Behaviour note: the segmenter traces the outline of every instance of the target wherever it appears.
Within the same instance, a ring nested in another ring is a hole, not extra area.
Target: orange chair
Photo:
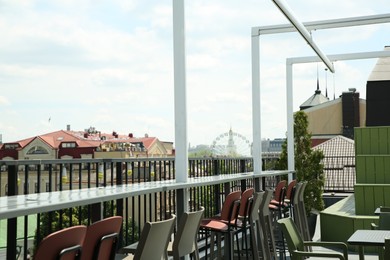
[[[82,251],[82,247],[86,233],[87,227],[83,225],[66,228],[61,230],[50,234],[41,241],[33,258],[35,260],[52,260],[56,259],[67,260],[80,259]]]
[[[232,258],[233,254],[233,236],[235,232],[235,227],[236,219],[238,214],[239,204],[241,195],[241,191],[236,191],[228,194],[222,207],[221,211],[221,215],[216,217],[208,218],[203,219],[200,224],[200,229],[206,231],[211,231],[211,255],[213,258],[214,244],[214,235],[217,235],[218,259],[222,259],[221,252],[221,235],[225,235],[225,245],[226,251]],[[226,260],[230,257],[225,256]]]
[[[280,180],[275,189],[274,195],[269,205],[269,209],[275,212],[278,212],[278,218],[281,218],[282,216],[282,209],[284,201],[286,189],[286,185],[287,181],[286,180],[282,180],[281,182]]]
[[[119,235],[121,229],[123,217],[119,216],[112,216],[96,222],[87,227],[87,231],[85,239],[83,246],[83,250],[81,259],[84,260],[111,260],[115,259],[116,248]]]
[[[241,231],[243,239],[242,240],[242,249],[245,249],[247,258],[248,256],[248,239],[247,232],[250,225],[249,218],[250,211],[251,207],[251,199],[253,198],[254,190],[253,188],[247,188],[242,194],[240,200],[240,205],[238,213],[238,216],[235,225],[237,232]]]
[[[287,210],[289,211],[289,215],[287,215],[292,217],[293,215],[292,210],[293,212],[293,203],[295,195],[296,185],[297,181],[296,180],[292,180],[288,185],[287,187],[286,194],[284,201],[283,207],[285,210],[285,214]]]

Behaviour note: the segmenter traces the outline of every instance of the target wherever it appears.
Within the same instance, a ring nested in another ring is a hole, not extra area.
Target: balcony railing
[[[174,158],[138,158],[136,159],[91,159],[2,161],[0,172],[0,196],[26,195],[37,193],[80,189],[146,182],[158,182],[164,180],[175,179]],[[38,242],[47,234],[61,228],[77,224],[89,224],[98,219],[113,215],[124,215],[124,220],[123,238],[120,243],[129,244],[137,240],[145,222],[163,219],[176,211],[176,189],[167,191],[125,198],[124,201],[108,201],[101,204],[95,204],[39,214],[19,217],[15,220],[1,220],[3,226],[7,224],[7,232],[2,231],[3,236],[2,240],[3,256],[7,248],[7,259],[12,259],[18,247],[22,248],[22,258],[26,259]],[[200,205],[205,207],[205,216],[211,216],[218,213],[225,194],[233,190],[243,189],[254,186],[253,179],[234,181],[224,184],[195,187],[189,189],[189,204],[192,209]],[[228,159],[212,158],[205,159],[201,158],[189,160],[189,177],[198,177],[248,172],[252,172],[252,158],[246,158]],[[269,186],[276,182],[278,177],[268,177],[262,181]]]
[[[19,194],[29,194],[99,187],[103,188],[110,186],[126,184],[134,184],[146,182],[158,182],[175,179],[175,163],[174,158],[138,158],[134,159],[80,159],[58,160],[34,160],[2,161],[0,172],[0,196],[11,196]],[[19,216],[17,220],[1,220],[1,228],[0,249],[0,257],[5,255],[5,249],[7,249],[7,260],[16,255],[16,248],[21,248],[22,259],[26,259],[31,254],[34,247],[45,235],[58,229],[77,224],[88,224],[102,218],[114,215],[122,215],[124,219],[121,243],[125,245],[135,242],[138,238],[145,222],[163,219],[175,212],[177,207],[177,190],[168,190],[160,192],[150,193],[144,195],[127,197],[122,200],[116,200],[72,208],[64,208],[58,211],[26,216]],[[189,191],[189,208],[194,209],[200,205],[205,206],[205,217],[218,214],[226,194],[234,190],[244,190],[249,187],[257,186],[251,178],[225,183],[219,183],[214,185],[191,187]],[[253,171],[253,158],[198,158],[189,160],[188,177],[199,177],[249,172]],[[260,185],[264,188],[274,188],[281,176],[272,176],[262,177]],[[8,225],[6,233],[4,229],[4,225]],[[10,230],[18,230],[11,233]]]

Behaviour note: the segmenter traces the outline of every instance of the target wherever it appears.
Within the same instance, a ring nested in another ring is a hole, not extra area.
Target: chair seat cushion
[[[203,228],[212,230],[217,231],[227,231],[228,229],[228,225],[222,221],[217,220],[213,219],[203,219],[200,224],[200,227]]]

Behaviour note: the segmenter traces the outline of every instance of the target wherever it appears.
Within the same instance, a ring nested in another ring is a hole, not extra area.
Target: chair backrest
[[[257,192],[253,194],[253,199],[250,206],[250,213],[249,218],[251,222],[257,221],[259,218],[259,214],[260,206],[263,200],[265,192]]]
[[[83,246],[83,250],[81,259],[86,260],[94,259],[95,260],[111,260],[115,258],[115,252],[119,234],[121,230],[122,222],[123,218],[120,216],[112,216],[96,222],[87,227],[87,231],[85,239]]]
[[[274,198],[274,200],[279,201],[283,200],[283,190],[285,189],[287,181],[285,180],[280,180],[275,189]]]
[[[239,201],[241,196],[241,191],[236,191],[229,193],[226,197],[221,210],[221,214],[220,219],[225,221],[229,221],[229,222],[234,220],[238,212],[239,205],[235,203],[237,202],[235,201]]]
[[[260,214],[264,215],[262,216],[266,216],[270,215],[270,211],[268,205],[269,205],[272,198],[273,192],[272,190],[268,189],[264,192],[263,199],[260,206]]]
[[[176,217],[173,213],[170,219],[154,222],[146,222],[142,230],[138,245],[134,255],[134,260],[160,260],[166,257],[167,253],[167,248],[173,229]]]
[[[379,222],[378,229],[381,230],[390,230],[390,212],[381,212],[379,216]]]
[[[253,188],[249,188],[245,190],[241,195],[240,201],[240,205],[238,215],[241,216],[245,217],[248,216],[249,212],[248,202],[251,197],[253,196],[254,190]]]
[[[289,199],[291,201],[293,200],[294,192],[297,181],[295,180],[293,180],[288,184],[286,194],[286,199]]]
[[[384,257],[383,259],[390,259],[390,238],[386,238],[385,241]]]
[[[297,227],[292,219],[290,217],[288,218],[284,218],[280,219],[277,221],[281,227],[285,238],[286,238],[288,249],[291,255],[293,255],[293,252],[297,250],[300,251],[304,251],[304,242],[299,232]]]
[[[86,234],[86,226],[79,225],[63,229],[59,231],[52,233],[47,236],[41,241],[33,258],[35,260],[60,259],[62,260],[79,259],[83,242]]]
[[[202,218],[204,211],[204,207],[200,207],[199,211],[189,212],[185,212],[180,219],[178,226],[178,229],[175,236],[172,248],[173,248],[173,254],[176,256],[173,258],[177,259],[180,257],[188,255],[194,252],[197,248],[197,235],[199,230],[200,222]]]

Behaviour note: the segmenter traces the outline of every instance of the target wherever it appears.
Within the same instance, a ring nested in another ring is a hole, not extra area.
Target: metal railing
[[[11,196],[19,194],[27,194],[97,187],[105,187],[115,185],[157,181],[175,179],[175,163],[174,158],[138,158],[134,159],[81,159],[0,161],[0,196]],[[7,232],[7,243],[0,246],[12,251],[11,255],[16,254],[16,244],[22,248],[22,259],[27,259],[28,255],[34,253],[23,249],[31,249],[47,234],[61,228],[77,224],[83,224],[87,225],[99,219],[114,215],[120,215],[124,216],[123,232],[121,243],[129,244],[137,240],[145,222],[164,219],[176,211],[177,191],[173,190],[130,197],[123,200],[105,202],[101,205],[92,205],[27,216],[20,216],[14,224],[18,226],[16,234]],[[209,217],[219,213],[224,198],[227,193],[234,190],[243,190],[254,186],[253,179],[249,179],[222,184],[196,187],[189,189],[189,204],[192,210],[201,205],[205,207],[205,217]],[[195,158],[189,160],[189,177],[197,177],[248,172],[253,172],[253,158]],[[349,157],[342,160],[338,158],[325,158],[327,165],[325,172],[327,179],[325,186],[325,191],[353,191],[354,177],[354,159]],[[262,178],[263,187],[273,189],[280,179],[280,175]],[[338,176],[340,173],[347,176],[342,177]],[[5,231],[1,230],[4,237]]]
[[[324,165],[325,182],[324,189],[325,192],[354,192],[354,186],[356,182],[355,160],[355,156],[328,156],[323,159]]]
[[[93,159],[33,160],[1,161],[0,174],[0,196],[11,196],[21,194],[27,194],[68,190],[145,182],[150,182],[173,179],[175,178],[174,165],[174,158],[138,158],[136,159]],[[9,230],[18,230],[16,234],[2,230],[0,234],[7,234],[6,244],[0,246],[7,249],[7,258],[16,254],[16,248],[22,247],[22,259],[27,259],[29,254],[33,254],[32,250],[44,236],[58,229],[77,224],[83,224],[87,225],[96,220],[113,215],[122,215],[124,219],[122,243],[129,244],[137,240],[145,222],[163,219],[176,211],[176,190],[161,192],[126,198],[122,200],[105,202],[101,205],[90,205],[27,216],[20,216],[16,221],[0,220],[7,223]],[[190,206],[193,210],[200,205],[205,206],[205,218],[219,213],[225,194],[233,190],[243,190],[254,185],[252,178],[223,184],[197,187],[189,189]],[[200,158],[189,160],[189,177],[195,177],[250,172],[253,168],[252,158]],[[271,176],[262,181],[268,185],[273,185],[279,180],[279,176],[273,177]]]

